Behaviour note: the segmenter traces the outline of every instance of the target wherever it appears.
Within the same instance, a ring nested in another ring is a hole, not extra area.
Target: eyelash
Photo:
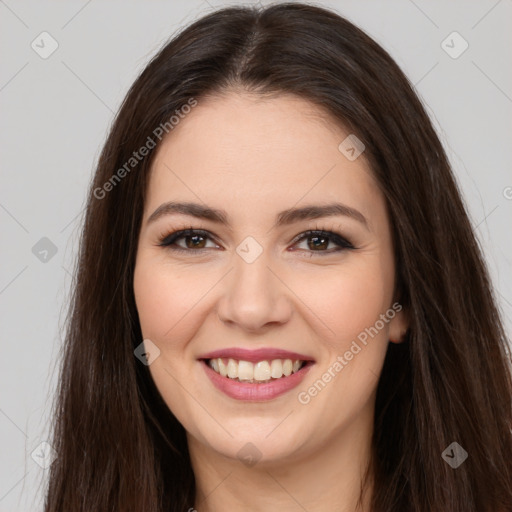
[[[319,229],[305,231],[293,240],[293,245],[313,237],[326,238],[331,242],[335,243],[339,247],[333,250],[322,250],[318,251],[310,250],[311,256],[316,255],[322,256],[340,252],[346,250],[356,249],[347,239],[338,233]],[[209,232],[201,229],[195,229],[191,227],[190,228],[175,231],[161,236],[158,245],[172,251],[184,253],[201,253],[211,248],[187,249],[175,245],[176,241],[186,237],[199,236],[209,239],[216,243],[211,237]]]

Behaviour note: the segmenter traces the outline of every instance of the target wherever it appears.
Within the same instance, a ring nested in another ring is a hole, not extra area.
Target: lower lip
[[[202,360],[203,365],[206,373],[216,388],[223,392],[228,396],[235,399],[247,401],[266,401],[271,400],[285,393],[298,386],[314,363],[309,362],[297,372],[286,377],[282,377],[267,383],[257,384],[259,383],[248,383],[242,382],[222,376],[216,372],[208,365],[206,361]]]

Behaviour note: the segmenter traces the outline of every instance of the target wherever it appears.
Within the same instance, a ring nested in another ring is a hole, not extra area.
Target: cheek
[[[312,309],[323,312],[319,315],[330,329],[321,341],[327,351],[314,375],[298,391],[297,400],[314,416],[322,419],[326,436],[338,429],[340,425],[354,421],[363,410],[367,411],[371,410],[371,399],[374,394],[382,368],[388,344],[388,334],[389,324],[381,321],[379,316],[389,309],[390,289],[384,276],[378,272],[370,272],[368,268],[366,273],[348,272],[339,273],[330,280],[328,285],[317,286],[311,296],[316,295],[317,299],[313,304]]]
[[[376,258],[371,257],[364,261],[356,261],[352,264],[337,268],[332,268],[319,279],[312,278],[302,282],[303,295],[307,298],[306,303],[313,313],[319,317],[323,322],[322,334],[318,333],[328,344],[332,350],[340,351],[368,327],[373,326],[381,314],[385,313],[392,301],[393,285],[393,268],[383,268]],[[387,324],[383,332],[387,336]]]
[[[163,349],[173,350],[176,346],[168,341],[191,338],[187,331],[195,329],[200,325],[200,319],[196,317],[200,314],[200,308],[193,308],[208,289],[208,283],[195,272],[174,272],[166,265],[147,259],[141,258],[137,263],[134,274],[134,294],[143,336],[153,340]]]

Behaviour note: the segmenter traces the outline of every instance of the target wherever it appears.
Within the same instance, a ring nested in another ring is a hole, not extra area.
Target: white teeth
[[[227,376],[230,378],[234,379],[238,377],[238,365],[236,361],[232,359],[229,359],[227,366]]]
[[[217,358],[216,360],[218,364],[219,368],[218,372],[224,377],[227,377],[228,372],[227,371],[227,366],[226,366],[221,358]],[[210,366],[216,371],[217,371],[213,365],[212,367],[211,361],[213,360],[210,360]]]
[[[248,361],[229,359],[226,364],[221,357],[209,360],[209,366],[216,372],[225,377],[245,382],[267,382],[273,379],[277,379],[284,376],[288,376],[299,371],[304,361],[287,359],[277,359],[269,361],[265,360],[254,363]]]
[[[283,369],[281,360],[273,360],[271,363],[271,376],[274,378],[280,378],[283,374]]]
[[[259,361],[254,367],[254,377],[253,375],[254,380],[261,381],[269,380],[271,377],[270,366],[267,361]],[[241,365],[242,361],[238,364]]]
[[[238,373],[236,376],[238,377],[240,381],[245,380],[252,380],[254,377],[254,366],[252,362],[244,361],[239,361],[238,364]],[[230,377],[232,376],[228,374]]]

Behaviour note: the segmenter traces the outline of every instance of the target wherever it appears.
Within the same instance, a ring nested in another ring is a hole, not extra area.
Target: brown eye
[[[187,253],[198,252],[211,248],[206,245],[210,239],[214,245],[213,248],[218,248],[218,246],[208,232],[201,230],[188,229],[173,232],[161,239],[159,245],[170,250],[183,252]],[[317,253],[317,255],[330,254],[344,250],[350,249],[354,249],[354,246],[342,236],[334,232],[314,230],[316,231],[307,231],[303,233],[294,241],[294,245],[306,240],[308,248],[304,249],[312,254]],[[176,243],[184,239],[184,245]],[[334,243],[335,248],[329,249],[327,248]]]
[[[204,248],[205,239],[206,238],[201,235],[189,235],[191,236],[186,236],[180,237],[190,243],[186,243],[187,248]]]
[[[198,252],[204,249],[209,249],[206,246],[207,241],[212,239],[206,231],[198,230],[188,229],[174,232],[166,236],[160,241],[159,245],[166,248],[173,250],[187,252],[192,252],[196,251]],[[185,241],[184,246],[176,243],[181,240]]]
[[[295,242],[296,243],[306,240],[307,242],[307,249],[313,252],[331,254],[329,253],[337,252],[348,249],[354,249],[354,246],[342,236],[336,233],[325,231],[307,231],[300,236]],[[328,250],[327,249],[330,244],[334,244],[336,246],[334,249]]]

